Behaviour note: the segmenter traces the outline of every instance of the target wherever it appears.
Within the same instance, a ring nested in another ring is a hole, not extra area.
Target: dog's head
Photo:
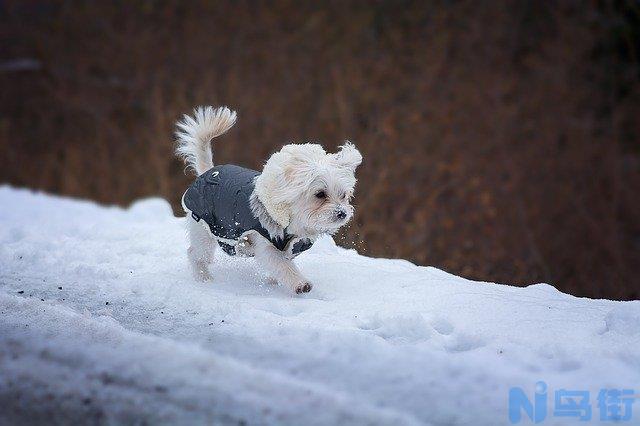
[[[289,228],[292,232],[305,233],[333,233],[350,220],[354,210],[350,203],[356,182],[355,170],[362,161],[362,156],[353,144],[347,141],[336,153],[326,153],[319,144],[289,144],[271,156],[265,165],[262,173],[256,180],[256,194],[272,218],[283,228]]]

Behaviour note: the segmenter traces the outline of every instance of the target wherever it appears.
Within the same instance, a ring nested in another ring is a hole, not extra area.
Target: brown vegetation
[[[150,0],[127,2],[48,2],[12,1],[0,3],[0,182],[123,205],[141,196],[161,195],[176,205],[190,179],[172,155],[173,122],[198,104],[229,105],[239,112],[239,124],[215,146],[217,163],[233,162],[257,168],[270,153],[289,141],[320,141],[330,149],[349,137],[365,154],[356,198],[357,216],[341,242],[370,255],[405,258],[475,279],[524,284],[546,281],[571,294],[622,299],[640,296],[640,67],[640,10],[636,2],[520,1],[481,2],[343,1],[315,2],[282,1],[196,2]]]

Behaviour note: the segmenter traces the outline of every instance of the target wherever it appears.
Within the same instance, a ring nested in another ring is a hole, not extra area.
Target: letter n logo
[[[547,411],[547,401],[546,384],[542,381],[536,383],[534,402],[532,403],[520,387],[512,387],[509,391],[509,419],[512,424],[520,423],[522,417],[523,410],[532,422],[538,423],[542,422],[546,417]]]

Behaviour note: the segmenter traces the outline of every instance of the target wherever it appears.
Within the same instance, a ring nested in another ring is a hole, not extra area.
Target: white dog
[[[296,293],[309,292],[313,286],[300,272],[293,262],[295,256],[310,247],[320,235],[334,233],[351,219],[354,210],[350,203],[356,182],[355,171],[363,158],[355,146],[347,141],[337,153],[328,153],[318,144],[289,144],[271,156],[260,172],[233,165],[214,166],[211,145],[212,139],[225,133],[236,123],[236,113],[226,108],[199,107],[195,109],[193,117],[186,115],[178,122],[176,154],[184,160],[188,167],[194,169],[198,176],[183,196],[182,204],[187,216],[190,245],[188,256],[196,277],[201,280],[211,279],[208,267],[215,253],[216,242],[230,255],[254,256],[270,276]]]

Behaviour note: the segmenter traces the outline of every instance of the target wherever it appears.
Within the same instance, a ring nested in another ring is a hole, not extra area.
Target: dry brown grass
[[[216,146],[216,162],[233,162],[257,168],[267,156],[285,142],[315,140],[332,149],[346,137],[354,141],[363,152],[355,222],[340,238],[369,255],[406,258],[476,279],[523,284],[545,281],[576,295],[624,299],[639,297],[640,233],[640,158],[639,13],[635,2],[427,2],[300,2],[202,2],[160,1],[44,4],[14,1],[0,3],[0,59],[36,58],[43,66],[33,71],[0,71],[0,181],[123,205],[141,196],[160,195],[176,204],[189,179],[172,155],[172,131],[175,118],[199,104],[228,105],[240,111],[239,125]]]

